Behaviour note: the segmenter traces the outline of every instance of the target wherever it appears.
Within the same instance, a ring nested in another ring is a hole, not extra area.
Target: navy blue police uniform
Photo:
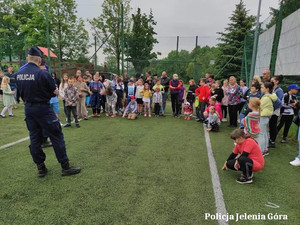
[[[30,152],[34,162],[38,165],[39,173],[42,169],[40,178],[46,174],[47,170],[44,163],[46,156],[41,147],[43,139],[43,130],[45,130],[47,136],[49,136],[52,142],[56,157],[58,161],[63,166],[62,175],[71,175],[80,172],[80,168],[70,167],[68,162],[69,160],[67,156],[64,138],[60,123],[53,110],[50,104],[50,98],[55,96],[54,91],[56,90],[56,86],[54,80],[48,72],[39,68],[35,63],[29,62],[26,66],[19,70],[15,75],[17,85],[19,93],[25,104],[25,118],[27,127],[29,131],[31,144],[30,145]],[[41,56],[40,51],[36,48],[30,48],[28,55]],[[75,172],[73,168],[77,169]]]

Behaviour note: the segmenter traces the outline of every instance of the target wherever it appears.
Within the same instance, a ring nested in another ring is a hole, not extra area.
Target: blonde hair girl
[[[12,112],[13,105],[17,104],[16,103],[14,97],[15,91],[11,91],[10,84],[9,86],[10,80],[10,78],[6,76],[2,78],[1,88],[3,92],[3,103],[4,107],[0,115],[2,118],[6,118],[5,113],[7,111],[9,112],[9,116],[12,117],[14,116]]]

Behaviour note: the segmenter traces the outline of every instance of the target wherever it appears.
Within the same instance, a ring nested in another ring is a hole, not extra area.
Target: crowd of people
[[[286,93],[280,88],[283,76],[275,76],[271,78],[269,69],[263,72],[262,77],[256,75],[248,87],[242,78],[238,85],[236,77],[232,76],[222,82],[215,79],[213,74],[208,73],[196,83],[193,79],[189,80],[187,90],[183,82],[175,73],[170,80],[166,72],[162,72],[161,77],[156,74],[152,76],[150,71],[146,72],[145,76],[138,74],[134,77],[129,77],[127,73],[122,76],[115,75],[111,81],[98,72],[92,75],[88,70],[84,75],[79,69],[74,77],[64,72],[61,82],[53,71],[52,76],[59,91],[58,95],[51,98],[50,102],[57,117],[60,117],[59,98],[62,100],[67,123],[62,126],[71,128],[71,114],[73,115],[76,127],[80,129],[79,120],[89,120],[87,107],[92,108],[92,117],[98,118],[103,114],[109,117],[121,116],[133,120],[140,116],[151,118],[154,112],[155,117],[166,116],[165,112],[168,96],[170,96],[173,117],[179,118],[183,114],[186,121],[193,118],[197,121],[205,124],[207,131],[219,131],[221,123],[229,119],[228,127],[238,128],[243,132],[237,131],[231,135],[234,140],[243,139],[242,143],[249,138],[256,141],[246,142],[248,146],[258,145],[262,156],[269,155],[269,148],[276,148],[275,142],[279,131],[284,127],[283,136],[280,142],[286,144],[289,130],[296,115],[295,123],[299,126],[299,106],[296,95],[300,87],[295,84],[290,84]],[[17,100],[17,89],[11,66],[3,78],[3,73],[0,73],[4,107],[0,116],[5,119],[5,112],[9,111],[9,116],[13,116],[12,109]],[[240,165],[234,165],[232,160],[241,155],[249,158],[249,154],[242,154],[236,147],[233,153],[228,159],[223,169],[232,168],[244,168],[244,181],[249,182],[252,178],[248,168],[246,174],[245,163],[249,164],[249,160],[241,160]],[[298,131],[299,149],[299,155],[289,164],[300,167],[300,135]],[[42,61],[40,68],[47,69]],[[262,168],[262,159],[258,168]]]

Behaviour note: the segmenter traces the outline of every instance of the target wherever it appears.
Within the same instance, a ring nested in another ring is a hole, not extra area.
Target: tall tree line
[[[11,61],[12,56],[19,56],[24,59],[25,50],[33,46],[47,46],[46,35],[46,30],[45,5],[47,5],[48,11],[48,18],[50,30],[50,48],[58,55],[60,60],[66,60],[79,61],[86,60],[86,55],[88,51],[89,43],[89,34],[85,28],[83,19],[76,17],[76,8],[77,6],[74,0],[28,0],[24,1],[18,0],[5,0],[0,3],[0,17],[1,21],[0,26],[0,59],[8,55]]]

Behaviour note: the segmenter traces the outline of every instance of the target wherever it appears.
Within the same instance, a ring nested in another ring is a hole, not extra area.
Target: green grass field
[[[36,177],[37,172],[28,150],[29,140],[0,151],[0,224],[191,224],[217,224],[217,221],[204,221],[205,213],[216,214],[216,209],[202,124],[172,117],[160,118],[140,118],[132,122],[122,118],[108,118],[103,115],[100,119],[92,118],[87,121],[80,121],[81,128],[63,128],[68,153],[71,163],[82,167],[82,173],[69,177],[60,177],[60,167],[51,148],[44,149],[47,155],[46,164],[50,172],[43,180]],[[299,168],[291,167],[288,162],[297,155],[297,143],[278,144],[266,159],[266,167],[254,176],[254,183],[250,185],[241,185],[235,182],[240,173],[229,171],[221,171],[221,167],[232,150],[233,142],[229,138],[230,131],[225,122],[219,133],[211,133],[210,137],[228,213],[233,214],[237,213],[260,214],[276,213],[288,215],[288,221],[239,221],[238,224],[300,224],[300,205],[296,199],[300,194]],[[17,117],[0,119],[0,146],[28,136],[24,120],[23,106],[19,105],[18,109],[13,111]],[[268,201],[277,204],[281,208],[275,209],[264,206]]]

